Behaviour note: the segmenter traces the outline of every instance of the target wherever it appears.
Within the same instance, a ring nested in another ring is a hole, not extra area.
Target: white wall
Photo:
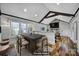
[[[71,37],[71,28],[69,23],[59,20],[55,20],[51,23],[55,22],[59,22],[59,30],[61,35],[63,36],[67,36]]]
[[[79,54],[79,10],[76,16],[71,23],[71,26],[73,30],[73,25],[76,21],[77,23],[77,31],[78,29],[77,36],[77,42],[76,40],[77,44],[78,52]],[[72,35],[74,35],[76,33],[72,31]]]
[[[59,29],[61,34],[61,35],[66,36],[72,37],[71,36],[71,31],[70,24],[65,22],[60,21],[60,25],[59,23],[60,27]]]
[[[9,17],[3,16],[1,16],[1,32],[2,30],[1,35],[2,40],[3,39],[10,38],[11,34],[10,28],[11,30],[10,25],[10,21]]]
[[[78,50],[78,54],[79,52],[79,20],[78,22],[78,31],[77,35],[78,37],[77,44],[78,48],[77,46]],[[79,15],[78,18],[79,19]]]
[[[33,27],[33,31],[43,32],[47,32],[47,25],[40,24],[36,23],[31,23]],[[45,28],[46,29],[42,30],[43,26]]]
[[[78,15],[76,19],[77,19],[78,29],[77,28],[78,32],[77,35],[78,41],[77,39],[78,51],[79,54],[79,12],[78,10]]]

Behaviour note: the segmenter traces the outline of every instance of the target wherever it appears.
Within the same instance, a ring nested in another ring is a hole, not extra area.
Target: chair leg
[[[20,57],[21,55],[21,45],[20,47]]]
[[[22,43],[21,45],[22,42],[20,38],[20,57],[21,55],[21,51]]]

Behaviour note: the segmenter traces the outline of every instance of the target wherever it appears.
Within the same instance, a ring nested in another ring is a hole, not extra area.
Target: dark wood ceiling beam
[[[71,16],[74,17],[74,14],[71,14],[59,12],[53,11],[49,11],[41,20],[39,23],[40,23],[46,18],[55,17],[53,16],[61,15],[71,17]],[[47,16],[51,13],[56,13],[53,15]]]
[[[58,15],[59,14],[55,14],[53,15],[48,16],[45,18],[48,18],[53,17]]]
[[[26,20],[33,22],[34,22],[38,23],[35,21],[31,20],[20,17],[8,14],[4,13],[0,13],[3,15],[10,16],[12,17],[21,19]]]
[[[4,15],[12,17],[21,19],[26,20],[32,22],[41,24],[45,25],[49,25],[47,24],[41,23],[34,21],[27,19],[20,17],[8,14],[4,13],[1,13],[1,15]]]
[[[79,7],[74,14],[75,15],[71,18],[70,23],[76,15],[79,10]]]
[[[61,12],[50,11],[50,13],[55,13],[59,15],[67,16],[71,17],[69,16],[74,16],[74,14],[63,13]]]
[[[50,10],[39,22],[40,23],[50,14]]]
[[[79,10],[79,7],[74,14],[74,17],[76,15]]]

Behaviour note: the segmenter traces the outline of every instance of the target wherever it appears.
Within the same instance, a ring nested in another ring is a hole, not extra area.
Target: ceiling
[[[4,13],[8,14],[13,15],[27,19],[38,22],[40,22],[41,19],[50,11],[62,12],[63,13],[74,14],[79,7],[79,4],[77,3],[61,3],[58,5],[55,3],[2,3],[1,5],[0,3],[1,7],[1,11]],[[64,21],[69,22],[72,17],[62,16],[58,16],[49,18],[43,20],[42,23],[47,24],[49,24],[51,22],[56,18],[57,18]]]
[[[49,10],[47,9],[49,8],[44,7],[46,6],[42,4],[32,3],[17,3],[19,4],[15,3],[9,3],[11,4],[7,3],[6,4],[4,3],[2,4],[1,5],[1,11],[4,13],[17,16],[20,17],[31,20],[38,22],[47,14]],[[24,12],[24,10],[25,9],[28,11]]]
[[[55,3],[46,3],[45,6],[51,11],[55,11],[65,13],[74,14],[79,6],[79,3],[61,3],[58,5]]]

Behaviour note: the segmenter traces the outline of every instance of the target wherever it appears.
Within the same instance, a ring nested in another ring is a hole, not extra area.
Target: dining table
[[[28,41],[29,41],[28,49],[32,52],[34,52],[37,48],[37,42],[38,44],[39,40],[41,40],[41,38],[45,35],[37,34],[23,34],[24,39]]]

